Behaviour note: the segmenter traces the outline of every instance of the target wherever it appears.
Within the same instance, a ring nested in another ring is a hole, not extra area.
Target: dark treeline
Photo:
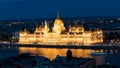
[[[104,41],[106,42],[110,42],[111,40],[115,42],[116,40],[116,42],[120,41],[120,33],[116,32],[110,32],[109,34],[105,34],[104,37]]]

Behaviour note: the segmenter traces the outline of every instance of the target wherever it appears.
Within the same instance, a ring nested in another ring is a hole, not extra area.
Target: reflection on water
[[[13,56],[16,56],[21,53],[28,52],[29,52],[33,55],[37,55],[46,57],[51,59],[51,60],[55,58],[58,54],[61,56],[66,56],[66,53],[67,49],[65,48],[66,49],[51,48],[42,48],[30,47],[32,48],[28,47],[18,47],[20,48],[14,47],[0,47],[0,59]],[[120,60],[119,57],[120,59],[120,50],[98,50],[84,49],[69,49],[72,51],[72,55],[75,57],[86,57],[84,58],[88,57],[92,57],[97,59],[96,60],[97,65],[106,64],[104,63],[109,63],[113,65],[116,65],[120,67],[120,62],[119,64]],[[105,52],[109,54],[106,55],[91,55],[92,52]]]
[[[50,48],[29,48],[23,47],[19,47],[19,53],[29,52],[33,55],[45,56],[46,57],[51,59],[51,60],[55,58],[58,54],[61,56],[66,56],[66,51],[69,49],[64,49]],[[105,56],[98,56],[96,57],[91,55],[90,53],[93,52],[103,52],[103,50],[98,50],[84,49],[70,49],[72,52],[73,57],[81,57],[88,58],[89,57],[100,58],[96,60],[97,64],[103,64],[104,62]]]
[[[61,56],[66,56],[66,53],[67,49],[61,49],[47,48],[30,48],[20,47],[19,49],[19,53],[28,52],[32,53],[32,55],[36,55],[43,56],[47,57],[51,59],[54,59],[56,56],[57,55],[59,54]],[[89,55],[92,51],[93,50],[88,50],[76,49],[71,49],[72,53],[74,57],[92,57]]]

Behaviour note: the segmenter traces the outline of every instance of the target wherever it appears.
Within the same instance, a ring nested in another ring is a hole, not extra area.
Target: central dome
[[[64,25],[62,19],[58,16],[60,15],[58,15],[54,22],[54,25],[62,25],[63,26]]]
[[[57,17],[54,22],[53,32],[61,33],[61,32],[65,30],[64,24],[62,20],[59,16],[58,14]]]
[[[59,18],[56,18],[54,24],[55,25],[63,25],[63,21]]]

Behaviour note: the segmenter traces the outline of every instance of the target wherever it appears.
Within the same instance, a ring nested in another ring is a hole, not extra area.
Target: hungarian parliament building
[[[49,45],[88,45],[96,43],[102,43],[103,41],[103,31],[101,29],[91,30],[87,31],[89,30],[85,30],[83,26],[70,26],[69,29],[66,30],[66,26],[65,28],[64,23],[62,20],[59,16],[60,15],[58,15],[54,22],[54,26],[53,26],[51,31],[47,21],[46,20],[43,26],[36,27],[35,31],[33,32],[35,33],[31,33],[25,29],[24,31],[20,31],[19,43],[22,44],[42,44],[46,45],[44,44]]]

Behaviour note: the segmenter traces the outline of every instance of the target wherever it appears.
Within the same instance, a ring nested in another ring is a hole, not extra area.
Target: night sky
[[[120,16],[120,0],[0,0],[0,19],[11,19],[28,18],[47,18],[56,17],[56,13],[59,12],[60,14],[60,16],[65,17],[75,17],[92,16]]]

